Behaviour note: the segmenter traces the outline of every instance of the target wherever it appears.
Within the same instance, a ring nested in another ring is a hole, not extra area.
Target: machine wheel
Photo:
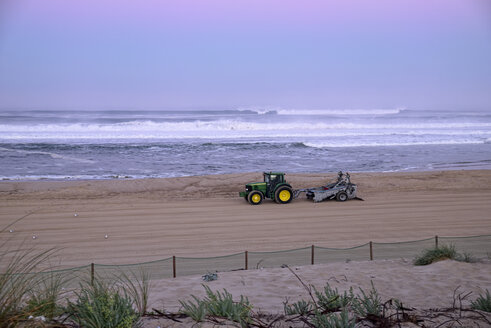
[[[248,198],[248,202],[253,205],[260,205],[263,200],[263,194],[259,191],[253,191],[249,193]]]
[[[275,193],[275,201],[279,204],[285,204],[290,202],[293,198],[293,192],[291,188],[286,186],[282,186],[277,189]]]
[[[346,192],[342,191],[338,193],[337,192],[336,199],[338,201],[343,202],[347,200],[348,198],[348,194]]]

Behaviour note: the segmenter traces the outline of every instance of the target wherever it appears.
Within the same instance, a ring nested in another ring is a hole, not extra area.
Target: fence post
[[[248,270],[248,252],[246,249],[245,254],[245,270]]]
[[[371,240],[369,243],[370,259],[372,262],[373,258],[373,243]]]
[[[176,256],[173,256],[173,278],[176,278]]]
[[[435,248],[438,248],[438,235],[435,235]]]
[[[91,277],[90,279],[92,287],[94,284],[95,268],[95,264],[93,263],[91,263]]]
[[[311,265],[314,265],[315,261],[314,260],[314,253],[315,247],[313,244],[311,247]]]

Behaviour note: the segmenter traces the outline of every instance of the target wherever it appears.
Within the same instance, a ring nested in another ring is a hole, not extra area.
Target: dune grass
[[[485,294],[480,294],[477,299],[471,302],[471,308],[477,310],[479,310],[491,313],[491,295],[488,289]]]
[[[25,307],[26,298],[38,288],[40,281],[38,272],[43,270],[45,265],[56,250],[52,249],[41,251],[37,251],[31,248],[22,248],[13,251],[5,250],[5,243],[0,244],[0,261],[1,265],[0,272],[0,328],[8,328],[13,327],[30,315],[38,312],[36,307]],[[53,286],[47,286],[46,292],[51,294],[50,298],[56,297],[57,287]],[[51,302],[44,300],[44,306]],[[40,294],[38,300],[41,300]]]
[[[424,250],[419,256],[414,259],[414,265],[428,265],[435,262],[449,259],[456,260],[460,258],[460,257],[456,250],[454,245],[444,245],[437,247]]]
[[[128,273],[121,271],[119,275],[116,276],[114,280],[117,281],[121,288],[125,290],[131,298],[135,306],[137,311],[140,315],[144,315],[147,313],[148,301],[149,292],[151,287],[150,274],[140,267],[140,270],[135,271],[131,271]]]

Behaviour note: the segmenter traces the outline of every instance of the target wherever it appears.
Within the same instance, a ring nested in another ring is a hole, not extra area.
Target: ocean
[[[267,109],[246,108],[226,110],[100,110],[76,111],[46,110],[0,110],[0,180],[82,179],[120,179],[187,176],[259,171],[283,171],[287,173],[332,172],[342,171],[357,172],[365,171],[384,172],[491,168],[491,111],[443,111],[400,109],[341,110]]]

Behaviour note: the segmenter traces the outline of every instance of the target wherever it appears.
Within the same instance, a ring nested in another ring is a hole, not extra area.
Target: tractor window
[[[266,182],[268,184],[272,182],[276,177],[276,175],[264,174],[264,182]]]

